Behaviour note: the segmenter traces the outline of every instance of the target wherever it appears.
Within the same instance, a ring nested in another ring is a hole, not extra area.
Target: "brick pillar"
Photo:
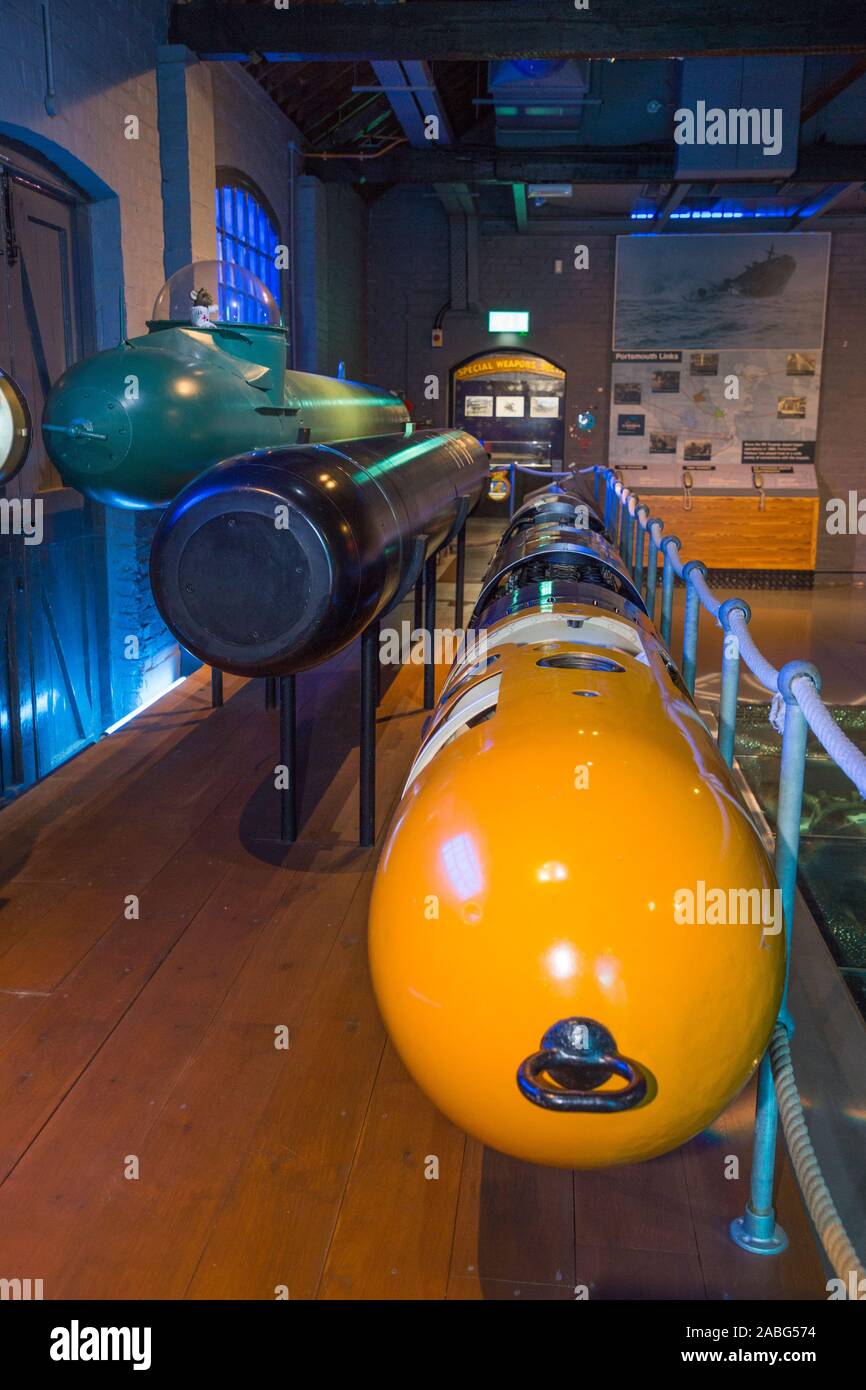
[[[214,218],[215,162],[211,78],[207,68],[183,45],[162,45],[157,50],[157,110],[163,209],[164,252],[163,262],[166,278],[188,263],[216,258]],[[161,513],[110,510],[106,513],[105,538],[108,584],[107,632],[113,720],[119,719],[168,686],[180,674],[180,648],[164,626],[155,605],[149,582],[149,558],[152,535]]]
[[[296,322],[297,342],[296,365],[299,370],[324,373],[327,369],[328,353],[328,313],[327,308],[328,270],[328,234],[326,188],[319,179],[310,175],[303,175],[296,180],[295,250]]]
[[[214,220],[215,159],[211,78],[208,70],[184,45],[160,45],[157,50],[157,92],[164,235],[164,266],[166,278],[194,260],[214,259],[216,255]]]

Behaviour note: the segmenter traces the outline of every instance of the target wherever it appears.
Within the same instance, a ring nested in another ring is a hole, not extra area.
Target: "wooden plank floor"
[[[263,709],[262,685],[228,679],[224,708],[210,711],[206,678],[201,672],[121,731],[93,747],[2,813],[0,912],[0,1277],[42,1278],[46,1298],[297,1298],[558,1299],[584,1285],[592,1298],[824,1298],[825,1276],[785,1158],[780,1160],[779,1212],[792,1246],[780,1259],[757,1259],[738,1251],[726,1237],[727,1222],[742,1210],[748,1186],[752,1099],[751,1087],[711,1131],[678,1152],[641,1167],[589,1174],[536,1168],[485,1150],[449,1124],[417,1091],[385,1037],[368,981],[364,924],[377,851],[357,849],[357,651],[298,681],[304,788],[302,841],[289,849],[275,842],[276,715]],[[383,697],[378,727],[379,840],[420,737],[420,668],[401,669]],[[739,1179],[724,1177],[729,1155],[739,1158]],[[438,1180],[424,1178],[431,1155],[438,1159]],[[289,1029],[289,1048],[274,1046],[279,1028]]]

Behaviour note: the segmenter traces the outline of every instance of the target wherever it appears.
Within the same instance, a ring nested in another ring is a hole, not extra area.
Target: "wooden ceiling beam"
[[[245,61],[253,51],[270,60],[464,60],[585,57],[652,58],[776,53],[811,54],[834,52],[866,53],[866,33],[862,0],[740,0],[667,0],[635,4],[635,0],[608,0],[579,11],[572,0],[456,0],[445,4],[422,0],[409,4],[312,3],[281,8],[192,0],[171,5],[170,41],[184,44],[207,60]]]

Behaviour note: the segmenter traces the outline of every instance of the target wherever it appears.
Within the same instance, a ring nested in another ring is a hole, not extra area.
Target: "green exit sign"
[[[488,314],[488,332],[493,333],[513,333],[524,334],[529,332],[529,311],[501,310],[491,310]]]

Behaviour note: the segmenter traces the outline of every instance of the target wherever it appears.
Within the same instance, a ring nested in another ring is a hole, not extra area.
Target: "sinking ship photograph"
[[[777,253],[772,242],[764,259],[751,262],[737,275],[726,277],[718,283],[700,286],[687,297],[701,302],[726,295],[739,296],[752,299],[764,299],[778,296],[782,293],[797,268],[797,262],[793,256]]]
[[[751,232],[727,238],[713,237],[712,271],[709,275],[705,237],[678,233],[650,240],[623,241],[617,254],[618,295],[614,347],[636,349],[661,346],[688,349],[773,349],[787,347],[794,341],[808,348],[822,342],[827,246],[822,236],[805,231],[784,238]]]

